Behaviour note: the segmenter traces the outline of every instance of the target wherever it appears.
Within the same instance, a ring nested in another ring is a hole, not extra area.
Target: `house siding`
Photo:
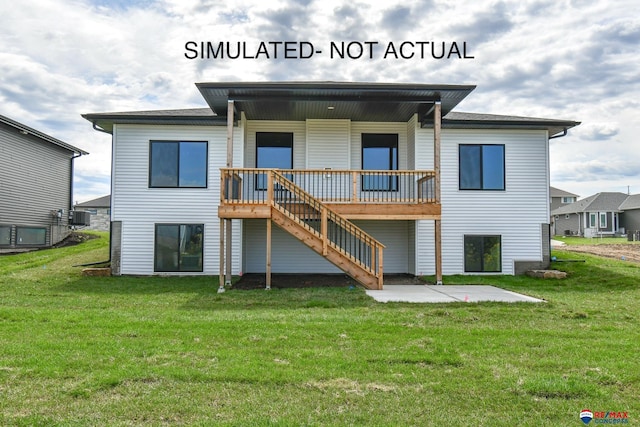
[[[306,120],[306,169],[349,169],[350,149],[350,132],[351,122],[348,120]]]
[[[272,257],[271,264],[273,273],[302,273],[306,272],[321,273],[341,273],[339,269],[289,234],[274,225],[272,231]],[[395,221],[355,220],[353,222],[386,246],[384,250],[384,273],[413,273],[410,266],[409,255],[412,251],[409,246],[413,244],[413,238],[410,234],[412,221]],[[266,219],[244,220],[244,273],[264,273],[266,269]]]
[[[576,235],[582,233],[582,220],[580,215],[576,213],[570,214],[560,214],[555,216],[558,218],[554,218],[555,230],[555,235],[566,235],[568,230],[570,235]]]
[[[46,229],[46,245],[52,245],[65,238],[69,234],[68,221],[68,214],[71,203],[70,195],[71,152],[55,145],[43,141],[31,135],[24,135],[14,128],[0,123],[0,225],[7,226],[41,227]],[[61,209],[65,210],[60,219],[51,213]],[[15,238],[15,227],[11,233]]]
[[[634,233],[640,231],[640,209],[629,209],[624,211],[624,213],[620,215],[621,221],[621,226],[624,226],[626,233]]]
[[[245,127],[246,131],[244,150],[244,167],[251,168],[256,168],[256,132],[289,132],[293,133],[293,169],[306,169],[306,123],[302,121],[252,121],[248,120]],[[234,149],[239,148],[235,144]]]
[[[464,235],[500,235],[502,244],[502,274],[515,274],[514,263],[524,261],[543,261],[543,251],[541,225],[549,222],[548,169],[547,131],[509,130],[456,130],[444,129],[441,138],[442,222],[442,257],[444,274],[455,274],[464,272]],[[506,189],[502,191],[462,191],[458,189],[458,148],[459,144],[505,144],[505,177]],[[430,232],[434,229],[429,226],[427,221],[419,221],[418,272],[424,274],[434,274],[430,251],[432,247]],[[417,167],[428,167],[428,153],[433,151],[432,144],[426,143],[432,136],[432,129],[422,129],[417,137],[416,156],[419,160],[424,152],[424,158]]]
[[[154,252],[155,224],[162,223],[187,224],[204,224],[203,272],[189,274],[217,274],[219,266],[219,220],[217,213],[220,196],[220,168],[226,166],[226,127],[207,127],[130,125],[114,125],[113,157],[115,165],[112,178],[112,220],[121,222],[121,274],[154,274]],[[150,140],[208,141],[208,188],[148,188]],[[232,263],[234,275],[240,271],[241,237],[241,220],[233,220],[233,249]],[[236,127],[234,131],[234,165],[243,165],[243,129]]]

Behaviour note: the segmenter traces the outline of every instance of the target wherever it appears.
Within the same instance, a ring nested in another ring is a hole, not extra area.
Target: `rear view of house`
[[[444,274],[513,274],[549,263],[549,138],[579,124],[575,121],[466,113],[452,111],[475,87],[467,85],[431,85],[423,84],[270,82],[266,83],[201,83],[197,85],[209,108],[89,114],[82,115],[96,127],[113,134],[112,215],[112,269],[115,274],[220,274],[222,284],[233,274],[254,273],[333,273],[346,272],[367,287],[381,288],[384,274],[434,275],[439,282]]]
[[[89,153],[4,116],[0,116],[0,251],[13,251],[19,249],[43,247],[54,245],[66,237],[69,231],[69,215],[72,205],[73,159]]]

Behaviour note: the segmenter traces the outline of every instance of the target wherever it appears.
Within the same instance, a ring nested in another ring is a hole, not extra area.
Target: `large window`
[[[504,145],[459,145],[459,186],[460,190],[505,190],[505,166]]]
[[[155,229],[155,238],[154,271],[159,272],[176,272],[203,271],[203,230],[204,226],[201,224],[156,224]]]
[[[256,168],[263,168],[292,169],[293,157],[293,133],[283,132],[256,132]],[[265,174],[258,174],[256,177],[256,190],[267,190],[267,178]]]
[[[0,246],[9,246],[11,243],[11,226],[0,225]]]
[[[46,244],[46,228],[32,227],[16,227],[16,245],[28,245],[41,246]]]
[[[398,134],[362,134],[362,170],[398,170]],[[398,191],[398,177],[386,174],[362,175],[362,191]]]
[[[464,235],[464,252],[465,272],[501,272],[501,236]]]
[[[150,160],[149,187],[170,188],[180,187],[193,188],[207,188],[207,142],[165,141],[150,141]]]

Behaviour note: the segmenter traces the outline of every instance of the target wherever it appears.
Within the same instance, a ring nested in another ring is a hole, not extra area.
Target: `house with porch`
[[[619,192],[600,192],[575,202],[571,204],[562,206],[552,211],[556,232],[566,235],[578,235],[586,237],[603,236],[612,236],[618,234],[624,234],[622,227],[621,216],[622,212],[621,205],[628,198],[627,194]]]
[[[457,112],[452,111],[476,86],[391,83],[306,82],[214,82],[196,84],[208,108],[83,114],[95,129],[112,134],[111,252],[112,274],[219,275],[221,286],[240,273],[265,273],[269,287],[271,273],[346,273],[368,288],[381,289],[385,274],[433,275],[438,283],[447,274],[514,274],[549,264],[549,138],[565,135],[578,121]]]

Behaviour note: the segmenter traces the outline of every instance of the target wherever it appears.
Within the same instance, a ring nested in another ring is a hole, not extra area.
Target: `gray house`
[[[552,211],[551,214],[554,220],[556,234],[573,235],[580,235],[586,237],[592,237],[602,235],[609,235],[624,234],[624,229],[622,228],[620,215],[622,211],[620,207],[623,202],[628,198],[628,195],[620,192],[601,192],[571,204],[560,207]]]
[[[36,247],[45,247],[53,245],[64,239],[69,231],[69,214],[72,204],[73,160],[87,152],[6,117],[0,114],[0,251],[11,251]]]
[[[84,211],[90,213],[90,225],[84,229],[103,231],[109,231],[110,225],[110,195],[106,195],[83,203],[76,204],[74,208],[77,211]]]
[[[620,210],[624,211],[623,212],[622,217],[622,222],[624,226],[627,233],[635,233],[640,231],[640,194],[637,194],[628,196],[626,200],[620,205]]]
[[[550,186],[550,210],[552,211],[560,207],[573,203],[577,201],[578,195]]]

